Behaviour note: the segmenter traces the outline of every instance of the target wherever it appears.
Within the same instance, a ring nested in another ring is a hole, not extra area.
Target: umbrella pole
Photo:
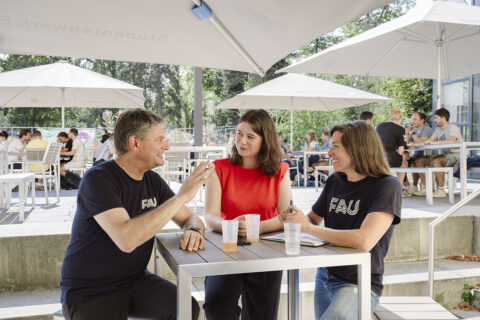
[[[64,117],[65,119],[64,114],[64,108],[62,105],[61,109],[62,125],[62,132],[64,129],[64,124],[65,120]]]
[[[294,112],[292,107],[290,117],[290,150],[294,151],[293,150],[293,112]]]
[[[437,71],[438,71],[437,78],[437,110],[441,108],[441,77],[442,61],[441,63],[442,57],[442,47],[441,45],[437,45],[438,60],[438,64]]]
[[[64,131],[65,115],[64,117],[65,100],[65,92],[66,88],[61,88],[62,94],[62,98],[61,115],[61,119],[62,131]]]

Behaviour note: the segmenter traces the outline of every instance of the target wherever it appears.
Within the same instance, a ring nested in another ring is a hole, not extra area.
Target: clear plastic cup
[[[286,254],[287,255],[296,255],[300,254],[300,237],[301,227],[300,223],[295,223],[291,222],[289,223],[284,223],[285,246]]]
[[[247,240],[252,242],[258,242],[259,240],[260,219],[260,214],[248,214],[245,216],[246,222],[246,228]]]
[[[237,250],[238,230],[238,221],[236,220],[223,220],[222,223],[222,231],[223,239],[224,251],[227,252],[234,252]]]

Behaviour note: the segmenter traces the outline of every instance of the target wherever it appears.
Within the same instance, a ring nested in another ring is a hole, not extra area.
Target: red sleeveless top
[[[253,169],[244,169],[240,164],[235,165],[231,164],[228,159],[214,160],[215,169],[221,185],[222,190],[221,207],[221,217],[226,220],[231,220],[237,217],[245,214],[254,213],[260,214],[261,221],[270,219],[278,215],[277,208],[277,204],[279,193],[280,183],[288,170],[288,166],[285,162],[281,164],[278,171],[275,176],[271,178],[264,174],[260,167]]]

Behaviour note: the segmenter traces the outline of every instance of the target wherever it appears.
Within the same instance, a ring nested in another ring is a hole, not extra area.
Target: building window
[[[442,86],[442,106],[450,112],[450,118],[449,122],[458,126],[465,141],[470,141],[470,116],[471,112],[469,100],[470,90],[470,78],[464,78],[444,83]]]

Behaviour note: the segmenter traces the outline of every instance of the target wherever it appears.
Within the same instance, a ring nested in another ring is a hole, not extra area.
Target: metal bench
[[[428,205],[433,205],[433,173],[438,172],[442,172],[447,174],[445,181],[448,185],[449,202],[452,203],[454,202],[454,191],[455,189],[453,173],[453,167],[444,167],[438,168],[426,167],[424,168],[390,168],[390,173],[420,173],[425,174],[426,180],[426,200]]]

